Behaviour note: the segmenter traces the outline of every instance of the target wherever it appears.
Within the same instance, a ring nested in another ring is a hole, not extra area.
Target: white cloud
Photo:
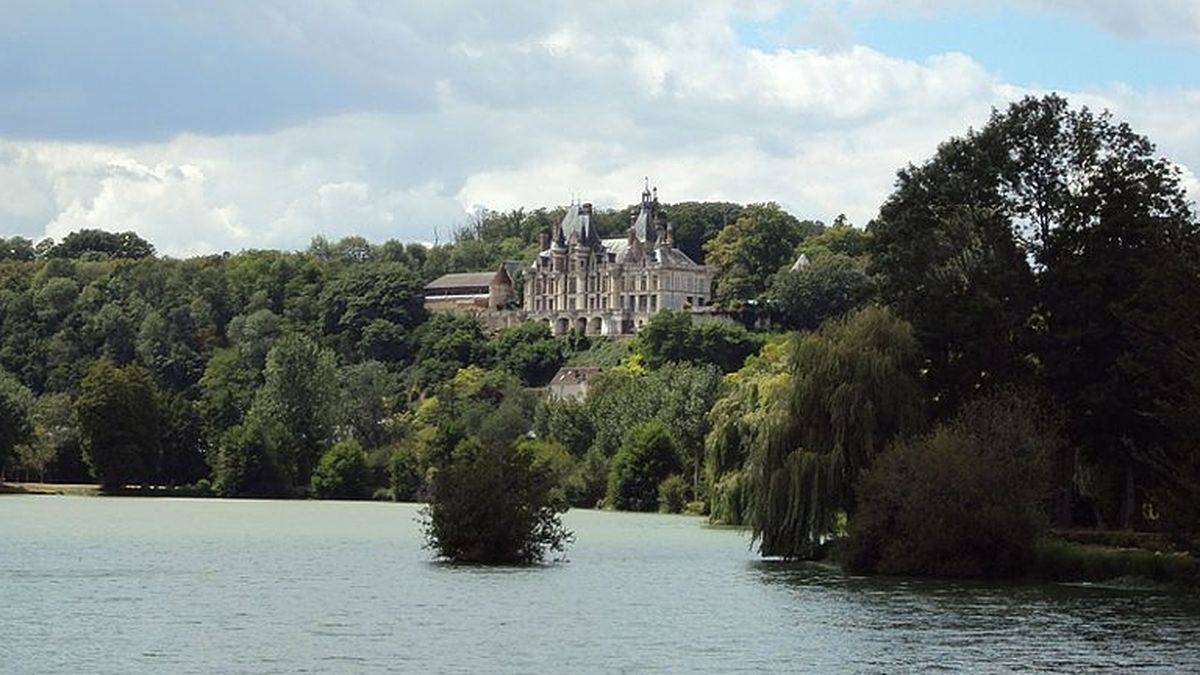
[[[375,87],[419,88],[418,106],[388,104],[307,118],[255,133],[182,133],[165,140],[117,143],[0,139],[0,219],[26,235],[58,237],[80,227],[135,229],[172,255],[256,247],[303,247],[314,234],[427,241],[465,219],[472,209],[562,204],[574,192],[603,206],[633,202],[647,174],[666,200],[779,201],[799,216],[828,219],[843,211],[860,224],[873,216],[892,185],[896,168],[931,155],[940,141],[985,121],[991,108],[1024,94],[962,54],[945,54],[922,61],[897,58],[860,46],[837,50],[752,48],[740,42],[732,22],[744,12],[771,12],[770,6],[617,3],[558,14],[517,9],[500,21],[471,11],[390,19],[359,11],[357,5],[309,16],[276,14],[263,33],[278,41],[339,51],[335,71]],[[1077,102],[1109,108],[1160,143],[1162,152],[1190,168],[1200,167],[1200,123],[1194,115],[1200,91],[1145,91],[1117,87],[1067,94]],[[409,52],[422,52],[418,63],[396,59]]]

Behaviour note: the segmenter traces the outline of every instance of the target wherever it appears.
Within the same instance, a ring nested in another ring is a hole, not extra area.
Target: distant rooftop
[[[455,273],[446,274],[436,279],[425,286],[425,290],[452,288],[479,287],[488,287],[498,272],[477,272]]]

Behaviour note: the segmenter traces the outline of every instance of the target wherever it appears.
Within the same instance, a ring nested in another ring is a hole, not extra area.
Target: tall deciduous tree
[[[269,422],[280,431],[279,450],[294,469],[296,485],[308,485],[315,463],[332,441],[338,396],[334,355],[303,335],[293,334],[277,340],[267,357],[263,384],[257,394],[249,415]]]
[[[98,481],[106,488],[120,487],[129,483],[146,483],[154,478],[159,456],[162,430],[158,391],[148,372],[136,365],[119,367],[106,360],[99,360],[91,367],[82,381],[75,408],[83,441],[84,458]]]
[[[1153,379],[1138,376],[1146,369],[1166,371],[1138,347],[1132,328],[1134,316],[1167,301],[1181,289],[1152,281],[1156,269],[1181,266],[1200,233],[1175,165],[1155,155],[1153,144],[1107,114],[1071,108],[1063,98],[1054,95],[1026,99],[995,113],[985,127],[944,143],[930,162],[900,171],[897,189],[870,228],[872,268],[879,275],[884,298],[913,324],[923,347],[929,392],[935,413],[948,416],[966,396],[1000,381],[1040,375],[1066,411],[1067,433],[1091,469],[1089,485],[1100,520],[1127,524],[1135,509],[1135,457],[1139,449],[1154,446],[1166,431],[1147,412],[1153,402]]]
[[[801,222],[774,203],[748,205],[737,220],[722,229],[715,238],[705,244],[706,263],[717,267],[715,298],[722,303],[736,303],[755,299],[765,291],[770,277],[782,267],[794,261],[794,248],[806,237],[820,231],[822,225],[809,221]]]

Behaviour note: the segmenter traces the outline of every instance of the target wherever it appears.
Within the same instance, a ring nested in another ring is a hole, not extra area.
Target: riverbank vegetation
[[[80,231],[56,243],[9,239],[0,246],[0,468],[8,478],[183,488],[225,496],[436,499],[440,534],[469,528],[452,493],[487,477],[524,476],[540,509],[556,515],[565,505],[704,513],[715,523],[749,526],[763,555],[805,559],[837,548],[848,567],[877,573],[1006,576],[1058,569],[1105,570],[1113,566],[1046,538],[1051,528],[1158,532],[1162,554],[1193,561],[1200,535],[1200,227],[1177,168],[1125,124],[1051,96],[1023,100],[993,114],[985,126],[944,142],[931,159],[899,170],[895,189],[866,227],[797,219],[776,204],[683,203],[664,206],[681,249],[717,268],[715,296],[728,322],[695,323],[687,313],[662,311],[631,341],[551,333],[533,322],[489,334],[475,317],[424,313],[422,284],[445,272],[487,269],[532,255],[535,241],[562,213],[544,210],[482,214],[443,246],[316,239],[306,252],[251,251],[178,260],[160,257],[138,235]],[[543,387],[562,364],[603,368],[579,399],[547,396]],[[562,534],[551,521],[505,520],[501,529],[538,532],[549,556]],[[505,546],[476,538],[441,551],[448,556],[483,559]],[[601,233],[618,235],[630,220],[628,208],[596,211]]]

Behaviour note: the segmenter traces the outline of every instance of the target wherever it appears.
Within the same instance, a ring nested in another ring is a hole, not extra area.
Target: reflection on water
[[[195,672],[524,671],[890,671],[934,667],[958,670],[1200,669],[1200,607],[1197,600],[1170,594],[1068,586],[978,584],[851,577],[827,568],[758,561],[740,532],[699,527],[699,521],[685,517],[572,511],[566,520],[578,537],[566,564],[527,568],[486,568],[432,563],[421,546],[414,506],[394,504],[92,498],[14,496],[0,498],[0,595],[8,610],[0,614],[0,672]]]
[[[1194,668],[1200,663],[1200,599],[1158,590],[1129,590],[1080,585],[1032,585],[852,576],[814,565],[754,562],[763,582],[793,597],[797,624],[819,622],[857,647],[850,661],[866,668],[923,667],[1057,670],[1158,668],[1172,670]]]

